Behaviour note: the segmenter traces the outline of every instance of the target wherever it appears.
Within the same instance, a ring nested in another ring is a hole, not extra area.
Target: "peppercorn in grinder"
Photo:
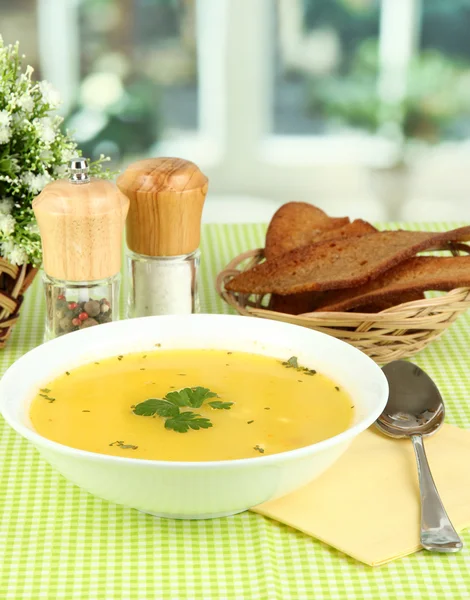
[[[117,180],[118,187],[130,200],[129,214],[126,225],[128,275],[130,280],[127,313],[128,317],[171,314],[190,314],[199,311],[197,276],[200,257],[199,249],[201,217],[208,186],[208,179],[193,162],[177,158],[156,158],[142,160],[131,164]]]
[[[33,201],[33,208],[42,237],[44,271],[43,278],[46,300],[46,323],[45,340],[51,339],[69,332],[119,319],[119,293],[121,261],[122,233],[129,205],[129,201],[112,182],[89,177],[87,160],[78,157],[70,162],[70,179],[50,182]]]

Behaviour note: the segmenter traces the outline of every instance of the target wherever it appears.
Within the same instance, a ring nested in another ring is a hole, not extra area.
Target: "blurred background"
[[[7,43],[18,40],[38,78],[46,78],[59,90],[64,101],[61,111],[86,156],[111,155],[115,168],[123,168],[131,161],[145,156],[172,155],[194,160],[211,179],[205,220],[265,221],[283,201],[298,200],[313,202],[333,214],[373,219],[442,220],[470,220],[470,0],[14,0],[0,0],[0,32]]]

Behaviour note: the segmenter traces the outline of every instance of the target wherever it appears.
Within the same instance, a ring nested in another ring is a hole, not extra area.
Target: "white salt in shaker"
[[[128,317],[134,317],[169,314],[190,314],[199,311],[197,284],[201,217],[208,186],[208,179],[192,162],[175,158],[157,158],[142,160],[131,164],[117,180],[118,188],[129,198],[130,204],[126,227],[128,252],[127,256],[130,285],[128,300]]]

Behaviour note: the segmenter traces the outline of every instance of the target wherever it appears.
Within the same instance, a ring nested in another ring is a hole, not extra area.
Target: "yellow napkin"
[[[412,553],[419,550],[420,503],[416,464],[411,441],[388,438],[371,429],[361,434],[339,460],[318,479],[296,492],[280,499],[260,505],[252,510],[286,524],[318,539],[371,566],[377,566]],[[425,447],[434,479],[449,517],[458,531],[470,526],[470,432],[445,424],[438,433],[425,439]]]

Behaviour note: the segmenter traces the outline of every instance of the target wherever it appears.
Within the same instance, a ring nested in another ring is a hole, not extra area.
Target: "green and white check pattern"
[[[432,555],[422,552],[375,569],[362,565],[325,545],[288,527],[251,513],[210,521],[174,521],[162,520],[100,500],[72,485],[50,468],[32,447],[15,433],[0,418],[0,600],[196,600],[255,600],[420,599],[470,599],[470,533],[463,533],[465,548],[459,555]],[[414,359],[436,379],[446,401],[448,422],[470,428],[470,317],[464,316],[439,340]],[[216,273],[241,251],[263,245],[265,227],[260,225],[207,225],[203,231],[201,291],[203,312],[230,312],[215,294],[213,283]],[[0,352],[1,373],[17,358],[42,340],[44,310],[39,276],[27,296],[20,321],[7,348]],[[453,224],[440,224],[439,229],[450,228]]]

